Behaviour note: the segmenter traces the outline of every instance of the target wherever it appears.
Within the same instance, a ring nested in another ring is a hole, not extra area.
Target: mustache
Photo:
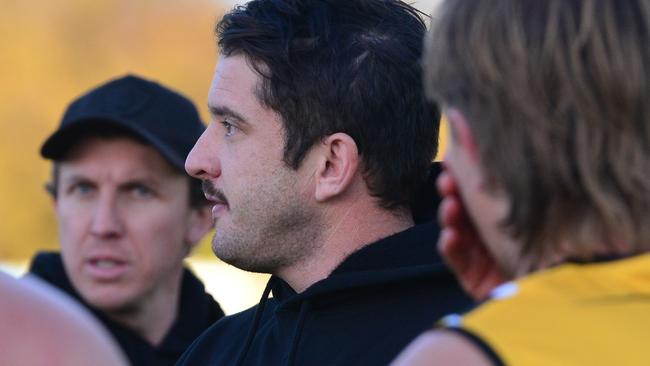
[[[228,203],[227,199],[225,195],[222,191],[218,189],[209,181],[203,180],[202,183],[202,189],[206,197],[210,197],[210,199],[215,199],[220,202],[223,203],[227,204]]]

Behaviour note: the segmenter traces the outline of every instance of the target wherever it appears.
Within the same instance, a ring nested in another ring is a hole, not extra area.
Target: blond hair
[[[594,256],[593,246],[598,244],[613,248],[623,243],[635,253],[650,249],[650,71],[650,2],[642,0],[447,0],[434,17],[425,55],[425,84],[429,97],[445,106],[452,106],[462,111],[476,137],[483,168],[495,183],[507,193],[513,205],[503,225],[522,244],[521,256],[537,258],[559,251],[561,243],[571,243],[569,255],[587,258]]]

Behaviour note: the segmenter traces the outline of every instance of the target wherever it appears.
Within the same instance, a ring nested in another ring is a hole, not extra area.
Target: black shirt
[[[42,252],[35,256],[30,266],[30,272],[72,296],[91,311],[109,331],[125,353],[133,366],[156,366],[173,365],[196,337],[216,321],[225,315],[218,304],[210,295],[206,293],[203,284],[188,269],[184,270],[181,287],[181,297],[177,316],[172,326],[162,341],[158,346],[151,345],[148,341],[129,329],[109,319],[98,310],[94,308],[84,301],[73,287],[65,272],[60,254],[52,252]]]
[[[283,280],[274,276],[270,279],[260,304],[248,310],[220,320],[195,341],[179,361],[178,365],[362,365],[387,365],[418,334],[431,328],[439,318],[449,313],[466,310],[471,303],[437,253],[435,247],[439,229],[433,218],[438,199],[429,201],[429,210],[417,209],[427,218],[411,228],[366,246],[348,257],[327,277],[298,294]],[[267,298],[271,291],[274,297]]]

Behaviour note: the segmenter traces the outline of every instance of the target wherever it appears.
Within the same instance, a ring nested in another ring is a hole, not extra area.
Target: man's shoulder
[[[255,318],[259,305],[256,305],[248,309],[238,313],[224,317],[211,326],[200,336],[196,339],[186,351],[176,365],[229,364],[235,361],[247,336],[251,326]],[[273,307],[273,304],[268,304],[265,308],[265,313],[269,306]]]
[[[41,274],[57,275],[63,271],[63,264],[60,252],[50,251],[38,251],[32,258],[29,267],[29,273],[40,275]]]
[[[234,334],[238,334],[237,330],[242,330],[241,327],[251,324],[260,305],[255,305],[240,312],[230,315],[224,317],[212,325],[201,337],[202,337],[208,334],[219,334],[223,333]],[[244,334],[247,329],[243,329]],[[268,307],[271,304],[267,304]]]
[[[204,283],[187,267],[184,267],[180,297],[179,320],[186,325],[190,323],[200,327],[201,331],[205,328],[206,324],[212,324],[223,317],[225,315],[218,302],[206,291]]]
[[[78,300],[80,299],[76,291],[73,287],[65,271],[62,258],[60,252],[48,251],[42,251],[35,254],[31,261],[28,271],[29,273],[54,286],[72,296]]]

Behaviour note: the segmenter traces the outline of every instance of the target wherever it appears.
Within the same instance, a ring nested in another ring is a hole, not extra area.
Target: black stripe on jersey
[[[495,351],[486,343],[479,337],[466,329],[455,327],[450,328],[445,328],[446,331],[451,331],[456,333],[462,336],[470,341],[481,350],[494,366],[505,366],[505,364]]]

